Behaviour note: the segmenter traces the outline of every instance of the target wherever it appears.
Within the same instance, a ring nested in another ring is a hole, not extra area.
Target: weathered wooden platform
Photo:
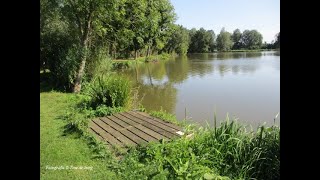
[[[107,144],[121,148],[123,148],[131,146],[135,146],[139,144],[143,144],[154,141],[164,140],[168,140],[180,137],[183,133],[182,128],[178,126],[173,124],[151,116],[146,113],[135,111],[129,111],[131,112],[126,112],[115,114],[111,116],[97,118],[92,120],[89,125],[89,130],[93,133],[99,138],[107,143]]]

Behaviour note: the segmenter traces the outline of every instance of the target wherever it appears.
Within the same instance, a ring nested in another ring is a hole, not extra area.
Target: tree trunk
[[[79,93],[81,90],[81,86],[82,78],[84,74],[84,71],[87,58],[88,48],[88,37],[87,37],[82,44],[83,47],[82,52],[81,59],[81,63],[75,80],[73,92],[75,93]]]
[[[81,86],[82,78],[84,74],[85,67],[88,54],[89,46],[90,41],[89,43],[90,38],[89,37],[91,33],[92,29],[91,30],[92,24],[92,17],[93,13],[95,10],[95,6],[93,3],[93,1],[90,1],[89,6],[89,11],[87,15],[86,13],[85,22],[83,23],[82,24],[79,16],[78,15],[80,14],[75,13],[79,30],[79,36],[81,39],[81,52],[81,62],[75,80],[73,91],[75,93],[79,93],[81,90]]]
[[[136,61],[138,53],[136,49],[135,52],[135,58],[134,58]]]
[[[79,93],[81,90],[81,85],[82,79],[84,72],[87,56],[87,45],[85,45],[83,54],[84,53],[81,58],[81,63],[76,77],[73,91],[75,93]]]
[[[150,53],[150,45],[148,45],[147,52],[146,58],[147,57],[149,57]]]

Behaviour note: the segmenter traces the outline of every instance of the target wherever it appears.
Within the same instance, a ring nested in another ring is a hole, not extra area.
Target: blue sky
[[[280,0],[170,0],[175,9],[175,11],[178,17],[176,23],[184,26],[189,29],[194,28],[198,29],[202,27],[207,30],[212,29],[217,35],[224,26],[227,31],[232,33],[238,27],[242,32],[247,29],[251,30],[254,29],[258,30],[263,36],[263,41],[270,42],[273,40],[276,33],[280,32]]]

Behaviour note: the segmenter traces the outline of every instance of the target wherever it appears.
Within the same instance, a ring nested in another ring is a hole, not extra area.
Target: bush
[[[91,107],[96,108],[101,105],[104,105],[108,107],[121,107],[128,108],[130,104],[131,94],[131,86],[128,80],[122,77],[111,75],[107,76],[100,76],[94,79],[88,86],[88,93],[91,98]]]

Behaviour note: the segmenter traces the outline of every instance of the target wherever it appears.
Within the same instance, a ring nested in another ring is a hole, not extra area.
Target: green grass
[[[152,116],[162,119],[162,120],[176,124],[180,124],[180,120],[179,122],[174,115],[166,112],[166,111],[161,109],[160,111],[151,111],[149,114]]]
[[[109,170],[103,160],[94,158],[96,154],[93,152],[93,148],[90,147],[85,139],[74,134],[69,134],[65,135],[64,131],[66,126],[69,122],[62,120],[61,116],[64,116],[66,111],[70,106],[70,98],[71,94],[50,92],[48,93],[40,93],[40,179],[46,180],[55,179],[112,179],[116,178],[115,173]],[[52,170],[46,169],[46,166],[72,166],[77,167],[82,166],[93,167],[93,170]]]

